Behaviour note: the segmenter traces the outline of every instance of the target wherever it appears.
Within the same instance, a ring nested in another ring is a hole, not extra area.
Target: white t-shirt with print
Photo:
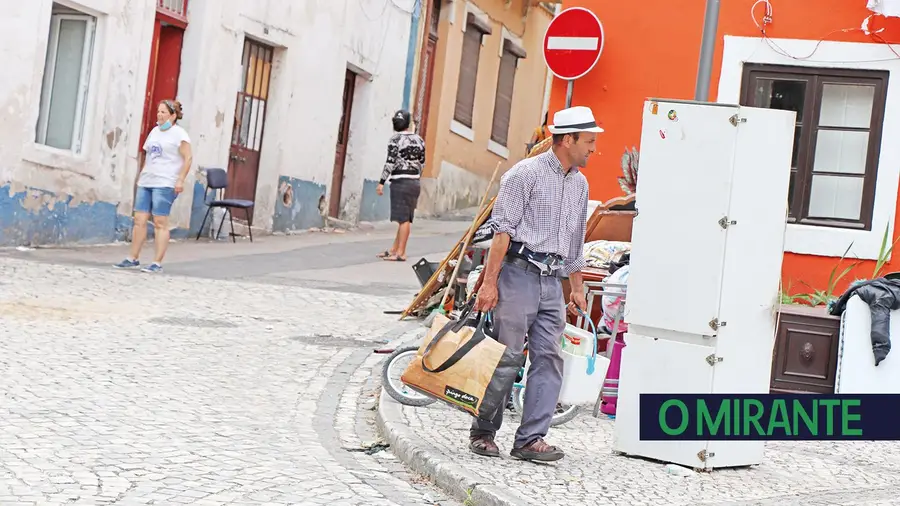
[[[143,148],[146,154],[145,165],[137,184],[142,187],[152,188],[157,187],[174,188],[183,168],[184,160],[179,151],[182,142],[191,143],[187,132],[177,124],[164,131],[157,126],[153,128],[144,144]]]

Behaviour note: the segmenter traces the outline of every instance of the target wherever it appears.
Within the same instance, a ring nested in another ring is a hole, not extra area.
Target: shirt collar
[[[548,161],[551,167],[556,171],[565,176],[567,173],[566,169],[564,168],[552,148],[548,152]],[[567,172],[570,174],[578,173],[580,169],[576,166],[574,166]]]

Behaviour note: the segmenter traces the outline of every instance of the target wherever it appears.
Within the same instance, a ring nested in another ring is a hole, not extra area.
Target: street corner
[[[501,458],[486,458],[472,454],[467,447],[471,417],[439,402],[420,407],[402,405],[382,390],[377,413],[378,428],[396,456],[416,472],[428,477],[448,495],[472,505],[523,505],[540,504],[591,505],[647,505],[748,504],[760,505],[893,504],[900,490],[895,481],[900,477],[900,451],[884,443],[864,443],[868,448],[860,454],[860,446],[827,442],[772,442],[767,444],[765,459],[761,465],[701,472],[668,463],[626,456],[613,451],[615,421],[605,416],[593,418],[588,407],[582,408],[575,419],[551,428],[546,441],[565,450],[566,456],[556,463],[548,464],[520,461],[509,456],[515,431],[521,417],[507,410],[504,424],[496,439],[501,452]]]
[[[478,472],[470,468],[470,463],[458,463],[453,448],[438,444],[436,440],[423,436],[421,424],[414,421],[406,411],[408,407],[402,405],[382,390],[379,399],[376,420],[378,428],[384,438],[389,444],[394,455],[415,472],[425,476],[446,493],[468,505],[491,506],[535,505],[542,503],[531,501],[506,486],[486,479]],[[466,451],[464,446],[459,446],[458,452]]]

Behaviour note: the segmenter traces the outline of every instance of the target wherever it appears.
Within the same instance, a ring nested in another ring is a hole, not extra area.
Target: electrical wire
[[[900,59],[900,54],[882,37],[876,32],[870,32],[862,26],[861,27],[837,29],[830,32],[816,41],[816,44],[811,52],[805,56],[794,56],[780,46],[768,36],[767,26],[773,23],[774,9],[770,0],[757,0],[751,7],[750,12],[751,18],[761,34],[761,39],[776,53],[790,59],[815,63],[869,63],[893,61]],[[828,41],[829,37],[837,33],[852,33],[857,31],[865,33],[874,40],[884,45],[894,54],[895,58],[889,58],[866,60],[841,61],[829,60],[811,60],[823,43]],[[761,4],[765,4],[765,10],[761,22],[757,15],[757,7]]]

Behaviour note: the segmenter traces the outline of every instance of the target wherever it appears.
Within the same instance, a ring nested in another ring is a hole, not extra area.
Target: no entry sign
[[[544,37],[543,52],[545,61],[549,69],[556,77],[566,80],[575,80],[587,74],[596,64],[602,51],[604,42],[604,34],[602,24],[592,11],[579,7],[574,7],[562,11],[551,22]]]

